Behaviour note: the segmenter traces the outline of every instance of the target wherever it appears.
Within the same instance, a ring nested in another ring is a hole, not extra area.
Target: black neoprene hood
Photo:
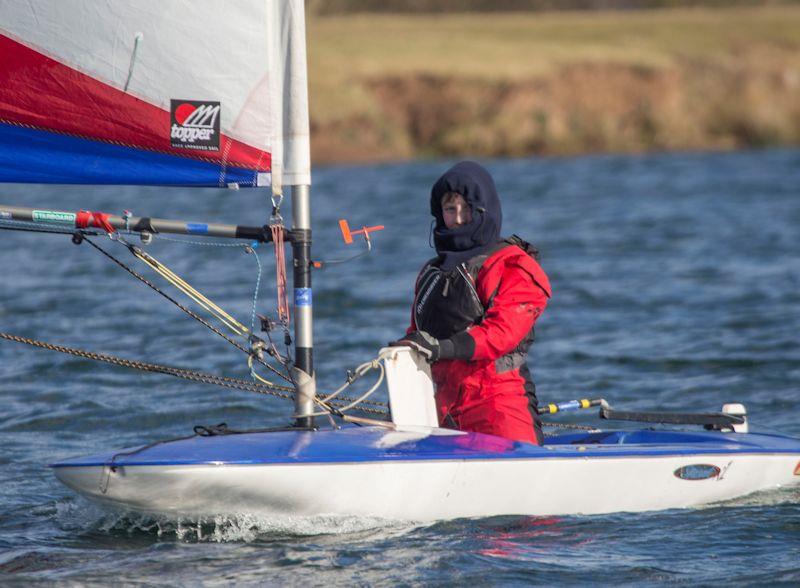
[[[487,215],[499,229],[502,223],[502,213],[499,199],[493,178],[485,168],[476,162],[464,161],[455,165],[444,173],[433,186],[431,192],[431,214],[437,219],[437,226],[444,226],[441,201],[444,195],[449,192],[460,193],[471,207],[473,214],[481,208],[485,210]]]
[[[430,205],[431,213],[436,219],[436,226],[434,232],[434,241],[437,251],[443,259],[443,267],[452,266],[480,253],[494,245],[499,238],[502,224],[502,210],[493,178],[485,168],[477,163],[468,160],[457,164],[445,172],[432,187]],[[442,197],[449,192],[461,194],[471,209],[472,221],[468,225],[447,229],[444,223],[442,208]]]

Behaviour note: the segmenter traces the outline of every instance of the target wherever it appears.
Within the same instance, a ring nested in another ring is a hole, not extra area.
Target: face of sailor
[[[462,195],[454,192],[448,192],[442,198],[442,207],[444,223],[447,229],[452,229],[472,223],[472,215],[471,208]]]

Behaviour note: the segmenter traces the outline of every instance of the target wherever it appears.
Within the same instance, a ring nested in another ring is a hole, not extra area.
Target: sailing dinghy
[[[393,419],[392,426],[356,426],[197,436],[118,452],[66,460],[52,465],[60,480],[83,495],[110,506],[181,517],[250,513],[265,517],[280,515],[353,515],[417,521],[515,514],[538,515],[595,514],[623,511],[633,512],[699,506],[800,482],[800,440],[780,436],[734,432],[746,429],[741,405],[727,407],[736,414],[685,415],[637,414],[632,417],[657,421],[702,421],[725,430],[695,431],[650,430],[573,432],[547,438],[544,447],[477,433],[465,433],[436,427],[432,386],[425,363],[405,347],[384,354]],[[600,410],[613,419],[628,416],[605,407]]]
[[[346,399],[339,392],[317,396],[313,374],[309,139],[303,2],[290,0],[162,0],[157,3],[138,0],[0,0],[0,180],[6,182],[261,187],[272,189],[273,209],[268,225],[236,226],[87,211],[35,210],[0,204],[0,222],[7,228],[66,234],[77,244],[107,233],[156,272],[164,268],[125,237],[164,233],[273,242],[278,256],[289,242],[293,256],[294,358],[291,365],[255,334],[226,314],[213,314],[236,334],[225,338],[247,354],[250,364],[264,364],[265,349],[289,368],[289,386],[239,380],[92,354],[94,359],[252,391],[293,397],[295,425],[279,430],[239,432],[220,427],[199,428],[193,436],[53,463],[55,476],[82,495],[106,505],[157,514],[199,516],[243,513],[293,515],[338,514],[421,520],[509,514],[586,514],[688,507],[719,502],[762,490],[800,484],[800,439],[749,432],[742,405],[729,405],[720,413],[696,415],[616,412],[603,402],[581,401],[553,407],[550,411],[595,405],[603,418],[702,427],[697,430],[580,430],[549,437],[543,447],[438,427],[428,366],[406,348],[387,349],[354,376],[376,369],[386,376],[391,411],[383,422],[352,416],[352,410],[365,409],[364,398]],[[287,186],[292,198],[292,228],[281,226],[280,201]],[[216,312],[200,295],[175,279],[182,291]],[[3,333],[4,339],[47,346]],[[358,233],[343,225],[346,239]]]

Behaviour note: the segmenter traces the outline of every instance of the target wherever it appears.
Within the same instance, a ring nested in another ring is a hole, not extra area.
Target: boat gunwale
[[[669,457],[737,455],[797,455],[800,459],[800,439],[772,433],[735,433],[715,431],[687,431],[663,429],[615,429],[558,435],[543,446],[477,433],[468,433],[435,428],[392,430],[379,427],[345,427],[340,429],[257,431],[225,435],[177,438],[115,451],[67,458],[48,465],[52,468],[79,467],[118,467],[210,465],[264,465],[368,463],[443,461],[551,460],[560,459]]]

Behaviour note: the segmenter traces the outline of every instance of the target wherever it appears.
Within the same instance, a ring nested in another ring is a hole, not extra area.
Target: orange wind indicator
[[[353,244],[353,235],[363,234],[366,240],[369,241],[369,233],[375,231],[383,230],[385,226],[381,225],[369,227],[364,226],[360,229],[352,231],[345,219],[340,219],[339,224],[345,244]]]

